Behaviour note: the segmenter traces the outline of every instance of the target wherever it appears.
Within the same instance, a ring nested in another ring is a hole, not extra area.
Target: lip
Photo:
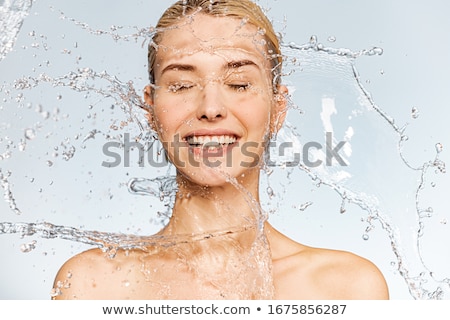
[[[200,129],[191,131],[184,135],[183,136],[183,140],[189,147],[190,152],[198,156],[209,157],[207,158],[221,157],[231,151],[234,147],[238,145],[239,140],[242,136],[233,131],[227,129],[219,128],[217,129]],[[199,146],[195,146],[188,144],[187,140],[191,137],[195,137],[214,136],[232,136],[235,138],[235,142],[231,144],[224,145],[220,147],[216,147],[210,149],[200,145]]]
[[[191,131],[184,135],[183,136],[183,140],[186,141],[188,137],[197,136],[224,136],[226,135],[235,137],[237,142],[241,137],[242,136],[233,131],[226,129],[218,128],[220,129],[200,129]]]

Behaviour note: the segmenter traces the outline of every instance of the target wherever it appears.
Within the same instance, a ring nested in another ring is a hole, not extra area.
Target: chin
[[[232,167],[212,167],[202,166],[198,168],[188,169],[179,169],[178,172],[183,178],[187,182],[193,187],[192,184],[202,187],[210,188],[229,187],[233,187],[234,190],[238,189],[236,185],[234,185],[235,182],[247,188],[247,186],[252,185],[259,180],[259,176],[260,168],[256,166],[252,168]]]

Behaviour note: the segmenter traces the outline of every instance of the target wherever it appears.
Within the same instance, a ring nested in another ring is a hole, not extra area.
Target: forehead
[[[256,59],[267,60],[266,54],[267,50],[264,35],[260,33],[254,25],[247,23],[242,19],[230,17],[218,17],[202,14],[195,14],[184,18],[178,23],[162,32],[162,36],[156,54],[156,60],[157,64],[162,62],[163,60],[191,55],[198,52],[224,55],[231,59],[237,58],[240,56],[252,56]]]

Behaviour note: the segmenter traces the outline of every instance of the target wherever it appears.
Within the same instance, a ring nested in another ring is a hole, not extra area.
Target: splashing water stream
[[[32,5],[33,0],[21,0],[17,1],[5,0],[0,7],[0,30],[2,30],[0,38],[0,61],[4,59],[9,52],[13,49],[17,37],[23,22],[29,11]]]
[[[98,71],[93,67],[80,67],[81,55],[72,54],[70,49],[64,48],[60,54],[70,62],[69,68],[59,68],[58,62],[42,61],[30,76],[14,76],[14,81],[4,81],[0,86],[2,97],[0,128],[0,180],[5,202],[16,218],[41,222],[0,222],[0,233],[4,238],[8,234],[17,234],[20,238],[34,237],[38,239],[21,245],[22,252],[33,252],[40,244],[40,239],[63,239],[101,248],[112,257],[118,249],[137,249],[145,251],[150,247],[172,247],[177,245],[223,237],[248,231],[253,226],[242,226],[227,230],[218,230],[200,234],[169,237],[138,235],[149,231],[121,232],[93,231],[54,223],[32,216],[24,200],[20,186],[24,187],[24,192],[49,193],[54,183],[60,186],[57,175],[70,167],[78,159],[91,159],[100,156],[88,151],[101,149],[101,143],[115,143],[119,150],[125,150],[124,133],[132,132],[132,141],[145,146],[145,150],[161,150],[152,131],[147,124],[142,99],[135,89],[135,81],[123,81],[129,76],[111,71]],[[387,150],[396,154],[400,160],[395,168],[401,168],[414,183],[413,203],[414,215],[413,222],[406,227],[414,230],[415,245],[412,250],[417,252],[418,263],[406,252],[401,234],[403,227],[396,217],[396,208],[383,203],[385,195],[377,188],[371,188],[358,181],[358,174],[368,169],[356,166],[358,149],[350,134],[346,135],[348,143],[354,149],[344,153],[349,166],[308,166],[302,161],[279,159],[274,165],[263,168],[267,181],[268,208],[260,208],[241,186],[230,178],[231,183],[239,190],[259,220],[259,231],[264,220],[272,218],[269,213],[285,208],[280,204],[288,197],[288,192],[275,193],[277,183],[284,186],[298,182],[297,178],[313,183],[315,192],[331,190],[339,196],[340,202],[337,211],[346,216],[354,204],[364,214],[365,230],[362,238],[367,240],[376,226],[380,225],[393,253],[395,269],[405,282],[412,297],[416,299],[439,299],[448,298],[450,287],[449,275],[435,272],[428,264],[423,248],[425,227],[433,215],[433,208],[424,204],[423,193],[429,190],[428,181],[431,174],[446,174],[445,162],[440,158],[445,147],[439,142],[431,158],[415,166],[404,150],[412,143],[406,134],[408,126],[399,127],[394,119],[377,104],[362,80],[356,66],[358,59],[383,55],[383,49],[376,47],[355,51],[345,48],[327,47],[313,35],[305,44],[283,43],[283,53],[286,61],[285,78],[296,88],[315,90],[303,82],[323,82],[324,76],[332,79],[320,85],[326,88],[320,95],[323,121],[314,129],[298,128],[304,121],[305,113],[314,112],[308,100],[296,100],[295,95],[291,98],[290,118],[277,138],[277,142],[294,141],[294,150],[301,150],[310,141],[316,141],[328,130],[336,134],[350,127],[357,131],[359,126],[370,128],[375,122],[387,125],[382,134],[389,137],[393,149],[384,146],[370,152],[368,157]],[[159,214],[152,220],[159,226],[165,224],[170,216],[177,189],[170,166],[165,173],[157,169],[153,178],[128,178],[131,168],[118,168],[117,174],[131,196],[143,195],[152,197],[151,211]],[[147,44],[155,30],[151,28],[132,27],[133,31],[126,35],[127,27],[112,25],[109,30],[100,30],[60,13],[60,22],[69,24],[101,40],[110,39],[119,46],[135,43]],[[24,18],[30,10],[31,3],[25,2],[15,6],[6,1],[2,7],[2,15],[21,19],[7,19],[10,32],[2,41],[0,63],[7,63]],[[37,36],[34,31],[28,34],[33,42],[29,49],[42,58],[49,49],[46,35]],[[67,110],[58,102],[74,98],[88,107],[88,113],[80,120],[73,111]],[[82,200],[87,202],[98,196],[89,182],[95,174],[85,163],[80,168],[88,183],[79,182],[89,195]],[[340,81],[351,88],[352,99],[351,106],[341,108],[335,82]],[[19,158],[29,155],[36,167],[46,166],[42,173],[32,170],[24,174],[11,164],[17,160],[19,165],[27,162]],[[332,128],[326,120],[326,111],[334,108],[337,103],[339,112],[349,118]],[[268,259],[262,239],[254,254],[260,258],[261,271],[271,267],[263,264]],[[314,209],[317,202],[307,199],[295,207],[303,214]],[[16,117],[28,125],[24,128],[18,129],[11,123]],[[314,159],[325,159],[325,149],[309,155]],[[40,180],[46,190],[29,188]],[[416,120],[419,116],[418,107],[413,107],[411,116]],[[270,298],[270,284],[266,282],[262,287]],[[15,179],[21,173],[27,178],[27,184]],[[73,51],[77,51],[81,45],[78,40],[73,46]],[[47,98],[47,92],[55,93],[53,101]],[[111,191],[109,199],[122,197]],[[6,214],[2,212],[2,220],[12,220]],[[50,197],[41,197],[39,201],[52,201]],[[336,39],[331,37],[327,40],[334,46]],[[136,171],[140,175],[148,176],[148,172]],[[152,199],[160,201],[161,209]],[[51,179],[52,169],[57,173]],[[385,169],[378,163],[380,172]],[[58,65],[51,69],[51,63]]]

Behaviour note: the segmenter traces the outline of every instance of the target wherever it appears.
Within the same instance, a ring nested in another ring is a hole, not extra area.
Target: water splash
[[[87,31],[88,33],[99,36],[106,35],[110,36],[115,42],[122,41],[129,41],[133,40],[135,41],[142,40],[142,46],[151,39],[155,31],[153,27],[147,28],[140,28],[136,26],[131,27],[127,27],[115,25],[111,25],[108,30],[97,29],[90,26],[86,23],[70,17],[66,16],[64,12],[59,11],[61,21],[62,20],[67,20],[71,22],[75,25]],[[127,34],[120,31],[126,30],[127,29],[134,29],[135,31]]]
[[[135,178],[131,179],[128,183],[128,189],[130,193],[137,195],[151,196],[159,199],[163,203],[166,210],[163,212],[157,212],[158,216],[162,221],[164,225],[171,216],[172,211],[174,202],[177,195],[178,187],[175,177],[171,176],[165,176],[163,177],[158,177],[153,179]]]
[[[147,251],[151,248],[156,247],[167,247],[210,239],[225,236],[250,230],[255,227],[250,225],[237,227],[233,229],[227,230],[212,231],[194,235],[190,234],[173,236],[174,237],[153,235],[154,236],[143,236],[106,232],[83,230],[79,228],[55,225],[48,222],[36,223],[16,223],[2,222],[0,225],[0,234],[16,234],[22,238],[26,237],[37,236],[43,239],[62,239],[86,244],[101,248],[105,252],[111,253],[112,257],[118,249],[128,250],[133,249],[138,249],[143,251]],[[23,246],[22,252],[29,252],[36,248],[36,241],[33,241]]]
[[[403,152],[405,143],[409,140],[406,134],[407,125],[400,127],[396,124],[395,120],[376,104],[370,93],[363,84],[355,64],[357,57],[365,56],[382,55],[383,49],[376,47],[355,52],[348,49],[326,47],[318,41],[317,37],[312,36],[309,42],[303,45],[292,43],[285,45],[288,49],[286,55],[302,62],[308,58],[311,51],[325,53],[327,57],[316,62],[317,65],[326,64],[329,54],[347,58],[342,63],[350,65],[355,83],[365,100],[365,104],[377,113],[389,126],[397,136],[398,152],[399,156],[405,165],[413,172],[418,172],[420,177],[415,194],[415,206],[417,222],[416,246],[421,267],[427,272],[422,272],[418,275],[410,275],[410,267],[405,260],[405,254],[402,250],[399,232],[396,225],[392,224],[388,217],[393,215],[389,212],[384,212],[379,206],[376,198],[359,191],[351,189],[339,181],[328,171],[318,171],[307,167],[301,164],[298,167],[309,175],[311,179],[319,185],[325,185],[338,193],[342,200],[340,212],[345,213],[347,204],[355,204],[367,213],[366,221],[370,224],[363,236],[363,240],[369,240],[369,232],[374,226],[374,222],[378,221],[390,239],[392,250],[396,258],[397,270],[407,284],[411,295],[417,299],[442,299],[445,295],[443,290],[448,290],[449,278],[436,279],[432,271],[428,268],[421,249],[421,239],[424,233],[425,219],[430,217],[433,212],[432,208],[423,209],[420,199],[421,193],[425,185],[428,170],[435,168],[435,172],[445,173],[445,163],[438,158],[442,148],[440,143],[436,144],[436,157],[418,166],[413,166]],[[431,281],[437,284],[434,290],[426,290],[423,284]],[[419,113],[418,108],[412,108],[412,117],[416,119]],[[305,59],[298,59],[303,54]]]
[[[20,216],[21,212],[17,205],[12,191],[10,182],[8,180],[12,173],[8,170],[5,174],[0,170],[0,183],[4,191],[4,200],[9,204],[9,208],[16,214]]]
[[[28,13],[31,8],[33,1],[31,0],[5,0],[0,7],[0,30],[2,30],[0,37],[0,60],[1,62],[14,47],[15,43],[23,22]]]
[[[346,76],[352,79],[364,100],[363,104],[374,110],[396,136],[399,154],[405,166],[420,175],[415,194],[415,212],[417,220],[416,243],[423,272],[411,274],[411,265],[406,261],[397,226],[388,218],[391,214],[380,207],[376,196],[357,190],[335,178],[333,170],[322,172],[300,164],[296,166],[318,186],[329,188],[337,193],[342,200],[339,212],[346,214],[350,205],[357,205],[366,215],[365,220],[369,225],[363,235],[363,239],[369,239],[370,232],[377,224],[381,225],[391,243],[392,250],[396,257],[395,266],[399,273],[405,281],[413,297],[419,299],[440,299],[444,297],[450,281],[446,278],[437,278],[423,256],[421,248],[425,232],[426,221],[435,214],[431,207],[422,205],[421,196],[425,189],[429,172],[446,173],[445,164],[440,158],[443,148],[442,144],[436,143],[436,156],[430,160],[415,166],[408,160],[403,151],[408,140],[406,126],[398,126],[394,119],[376,104],[370,93],[364,86],[355,64],[356,60],[364,56],[378,56],[383,54],[383,49],[376,47],[355,51],[344,48],[326,47],[315,35],[307,43],[300,45],[293,43],[283,43],[285,55],[290,59],[295,59],[293,70],[298,71],[308,59],[319,65],[327,64],[329,60],[321,58],[325,56],[339,67],[340,63],[351,66],[351,72],[346,72]],[[47,84],[55,88],[67,88],[75,92],[111,99],[119,106],[126,120],[122,128],[128,125],[137,127],[136,140],[154,142],[154,137],[139,109],[144,106],[131,81],[124,81],[106,71],[97,71],[91,68],[79,68],[56,77],[44,72],[36,76],[27,76],[17,79],[11,84],[2,84],[1,91],[4,95],[3,102],[13,101],[23,104],[28,92],[35,90]],[[144,250],[150,246],[170,246],[191,241],[200,241],[246,231],[250,226],[228,231],[219,230],[205,234],[180,236],[175,238],[146,237],[106,232],[88,231],[83,229],[55,225],[48,222],[38,223],[17,223],[1,222],[0,227],[0,234],[17,234],[21,237],[36,236],[47,239],[63,239],[100,247],[113,255],[118,248],[137,248]],[[129,180],[127,185],[130,192],[137,195],[149,195],[158,199],[163,203],[165,210],[160,212],[160,219],[164,221],[169,218],[176,191],[176,182],[171,176],[152,179],[136,178]],[[71,22],[90,34],[97,36],[109,36],[116,42],[128,42],[141,40],[143,44],[149,41],[154,29],[134,27],[134,32],[126,34],[120,32],[127,28],[115,25],[108,30],[94,29],[87,24],[68,17],[61,11],[60,18]],[[40,123],[21,130],[21,138],[15,142],[7,137],[2,138],[2,144],[6,148],[0,156],[0,161],[10,159],[14,152],[26,152],[28,147],[35,143],[42,133]],[[61,147],[64,161],[72,160],[77,152],[100,135],[107,140],[121,140],[107,132],[95,128],[77,136],[82,138],[80,149],[67,140]],[[0,171],[0,178],[6,202],[14,213],[20,214],[10,181],[11,171]],[[32,241],[22,245],[23,253],[35,250],[37,243]],[[38,104],[37,111],[44,120],[52,119],[50,112],[44,110]],[[296,207],[301,211],[307,210],[314,202],[308,201]],[[424,282],[431,281],[439,285],[431,290],[424,289]],[[270,185],[266,190],[269,198],[277,198]],[[300,137],[295,127],[286,126],[293,136]],[[49,160],[45,163],[53,168],[58,166],[58,161]],[[411,113],[412,119],[418,119],[418,109],[414,107]],[[261,212],[259,208],[253,208],[253,200],[249,198],[247,203],[257,212]],[[63,99],[62,94],[57,94],[55,101]],[[334,43],[336,38],[330,37],[327,42]],[[277,164],[285,169],[286,162]],[[299,110],[295,105],[290,110]],[[22,14],[30,8],[24,8]],[[241,190],[244,196],[247,190]],[[57,117],[55,111],[52,116]]]

